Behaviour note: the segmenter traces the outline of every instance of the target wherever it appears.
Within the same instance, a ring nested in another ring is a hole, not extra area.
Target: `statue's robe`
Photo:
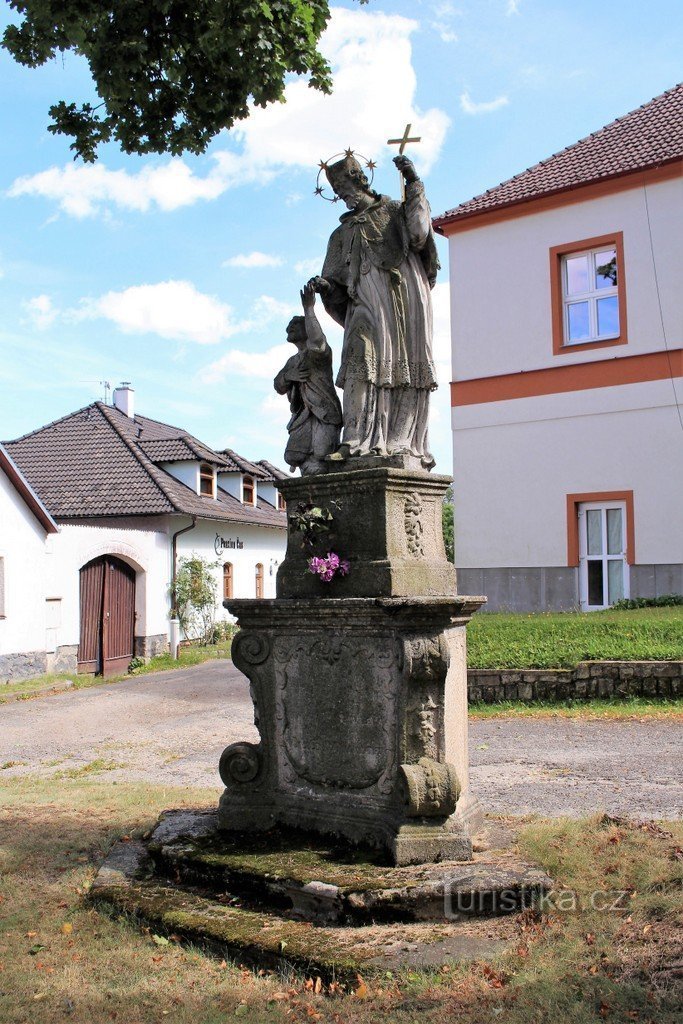
[[[337,385],[344,389],[344,429],[341,443],[348,445],[351,455],[380,454],[410,454],[418,457],[426,467],[433,465],[427,438],[429,393],[437,387],[432,351],[432,316],[431,293],[438,265],[430,212],[421,181],[407,184],[405,203],[380,195],[366,209],[345,213],[330,239],[322,274],[331,286],[321,294],[327,312],[344,328],[344,341]]]

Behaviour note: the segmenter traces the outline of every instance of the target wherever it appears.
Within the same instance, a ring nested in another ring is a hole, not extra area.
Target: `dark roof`
[[[448,211],[434,220],[435,227],[439,229],[451,222],[500,208],[522,203],[596,182],[667,164],[683,158],[683,82],[590,135],[498,185]]]
[[[30,485],[2,444],[0,442],[0,468],[4,473],[25,504],[43,527],[47,533],[57,533],[59,528],[45,506]]]
[[[259,464],[249,461],[241,456],[232,449],[227,448],[219,451],[219,453],[225,460],[229,471],[244,473],[251,475],[259,479],[270,479],[270,474]]]
[[[263,460],[258,460],[258,464],[265,472],[269,474],[272,480],[276,481],[289,479],[289,474],[273,464],[266,460],[262,459]]]
[[[189,436],[184,437],[143,441],[139,441],[139,446],[151,460],[157,463],[192,460],[198,460],[212,464],[222,468],[226,468],[226,460],[222,458],[215,452]]]
[[[132,419],[114,407],[96,402],[5,445],[9,452],[54,517],[63,519],[184,513],[204,519],[214,519],[265,526],[285,527],[285,516],[266,502],[259,502],[257,507],[244,505],[236,498],[219,488],[216,499],[202,497],[160,467],[157,462],[175,461],[163,454],[168,451],[179,452],[182,444],[188,458],[210,461],[220,468],[228,466],[226,460],[183,430],[137,415]]]

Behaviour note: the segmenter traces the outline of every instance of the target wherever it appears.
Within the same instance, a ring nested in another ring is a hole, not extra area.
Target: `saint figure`
[[[332,460],[367,455],[406,455],[416,457],[425,469],[435,465],[428,446],[428,412],[430,392],[437,387],[432,351],[432,317],[431,292],[439,266],[428,204],[422,184],[411,161],[403,155],[393,159],[405,181],[405,199],[399,202],[373,191],[359,162],[350,154],[325,169],[334,192],[349,207],[330,238],[321,276],[311,280],[328,313],[345,329],[338,386],[343,389],[343,442]]]
[[[288,396],[292,415],[287,427],[289,438],[284,457],[292,471],[298,466],[304,476],[325,470],[324,458],[334,452],[339,443],[342,419],[341,406],[334,385],[332,370],[332,353],[315,314],[315,290],[310,281],[300,293],[305,315],[294,317],[287,326],[287,340],[296,346],[297,351],[275,377],[274,386],[277,392]]]

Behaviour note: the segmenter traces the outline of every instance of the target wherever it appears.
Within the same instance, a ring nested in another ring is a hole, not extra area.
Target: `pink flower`
[[[350,564],[348,560],[341,560],[339,556],[333,552],[328,552],[326,557],[314,556],[308,559],[308,569],[311,573],[319,576],[322,581],[327,582],[331,582],[334,578],[337,572],[341,575],[347,575],[350,570]]]

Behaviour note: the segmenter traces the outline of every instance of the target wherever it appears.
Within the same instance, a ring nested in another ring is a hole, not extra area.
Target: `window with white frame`
[[[620,334],[619,281],[621,269],[618,264],[617,246],[608,244],[581,252],[566,253],[561,260],[564,344],[569,345],[603,341],[618,338]]]

